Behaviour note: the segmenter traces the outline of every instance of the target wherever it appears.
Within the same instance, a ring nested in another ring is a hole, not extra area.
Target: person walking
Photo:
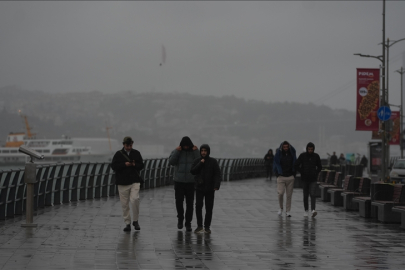
[[[343,153],[341,153],[339,159],[339,164],[342,165],[346,165],[347,161],[346,163],[346,158],[345,158]]]
[[[330,165],[337,165],[338,163],[338,159],[336,155],[336,152],[333,152],[333,154],[330,158]]]
[[[192,231],[191,224],[193,216],[194,204],[195,185],[194,176],[190,172],[194,160],[200,156],[197,146],[194,145],[189,137],[186,136],[182,138],[179,146],[171,152],[169,159],[169,164],[175,167],[174,172],[174,183],[176,207],[178,221],[177,225],[178,229],[182,229],[184,224],[187,231]],[[186,201],[186,211],[184,215],[184,198]]]
[[[208,144],[203,144],[200,148],[200,157],[194,160],[190,173],[195,176],[196,198],[196,209],[197,227],[194,233],[212,233],[210,228],[212,219],[214,202],[215,192],[220,189],[221,179],[221,173],[219,165],[216,159],[210,157],[210,148]],[[205,217],[203,222],[202,212],[204,201],[205,198]]]
[[[304,211],[305,209],[304,216],[308,218],[308,195],[311,199],[311,216],[314,217],[317,215],[316,208],[316,199],[317,177],[322,169],[321,159],[318,154],[314,152],[316,146],[311,142],[309,142],[306,147],[306,152],[300,154],[295,164],[295,168],[297,172],[300,172],[303,186],[303,193]]]
[[[286,216],[291,217],[290,213],[292,196],[294,185],[294,181],[296,173],[294,165],[296,160],[296,153],[295,148],[286,141],[284,141],[276,151],[274,158],[273,165],[273,169],[277,178],[277,188],[280,210],[277,212],[280,217],[283,213],[283,202],[284,192],[287,196],[286,201]]]
[[[368,161],[368,160],[364,154],[360,162],[361,166],[362,164],[363,170],[363,174],[365,170],[367,173]]]
[[[142,180],[139,173],[144,167],[143,159],[139,151],[132,148],[133,144],[133,139],[128,136],[123,139],[123,148],[115,153],[112,160],[111,167],[115,172],[115,183],[118,187],[118,191],[123,213],[123,218],[126,225],[124,229],[125,232],[131,231],[131,220],[130,209],[132,209],[132,224],[135,230],[140,230],[139,220],[139,193]]]
[[[266,180],[268,177],[271,181],[272,176],[273,166],[273,161],[274,157],[272,149],[269,149],[267,154],[264,157],[266,172]]]

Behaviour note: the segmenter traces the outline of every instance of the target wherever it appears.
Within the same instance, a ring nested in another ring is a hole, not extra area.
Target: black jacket
[[[318,175],[322,168],[321,160],[318,154],[314,153],[310,154],[308,152],[308,147],[313,147],[315,151],[315,147],[313,143],[308,143],[306,152],[301,154],[300,155],[297,160],[295,164],[295,166],[296,170],[300,172],[302,181],[311,182],[317,181]]]
[[[265,162],[265,166],[268,167],[270,166],[271,167],[273,166],[273,162],[274,156],[275,155],[267,153],[264,157]]]
[[[116,178],[115,185],[130,185],[134,183],[140,183],[140,172],[144,167],[143,159],[139,151],[132,149],[130,152],[129,157],[123,147],[122,150],[116,152],[114,156],[111,164],[111,168],[115,171],[115,180]],[[122,155],[126,155],[131,161],[134,160],[135,162],[135,166],[126,166],[125,163],[129,161]]]
[[[208,150],[208,155],[204,158],[205,162],[203,164],[201,161],[202,157],[195,159],[193,163],[191,168],[190,173],[195,176],[196,185],[196,189],[205,191],[210,190],[218,189],[219,190],[221,182],[221,173],[219,165],[216,159],[209,157],[210,149],[207,144],[203,144],[199,149],[204,148]]]
[[[338,159],[336,155],[332,155],[330,159],[330,163],[331,165],[335,165],[338,164]]]

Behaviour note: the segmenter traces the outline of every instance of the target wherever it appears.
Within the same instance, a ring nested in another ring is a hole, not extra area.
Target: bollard
[[[33,158],[42,159],[45,157],[34,150],[29,148],[24,145],[20,145],[19,151],[30,156],[31,160],[27,162],[25,166],[24,181],[26,185],[26,224],[21,224],[22,227],[37,227],[37,224],[33,224],[34,204],[34,185],[36,182],[36,165],[33,161]]]
[[[38,225],[33,223],[34,207],[34,185],[36,181],[36,164],[31,161],[32,162],[27,162],[25,166],[24,181],[26,185],[26,224],[21,224],[22,227],[35,227]]]

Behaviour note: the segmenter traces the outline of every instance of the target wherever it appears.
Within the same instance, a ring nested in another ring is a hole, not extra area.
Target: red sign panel
[[[392,145],[399,145],[400,143],[400,112],[398,111],[392,111],[391,118],[389,118],[393,121],[392,125],[392,129],[389,133],[390,135],[390,139],[389,144]]]
[[[388,132],[387,132],[389,136],[386,137],[390,138],[389,144],[392,145],[399,145],[400,143],[400,112],[398,111],[392,111],[391,117],[390,118],[392,121],[392,130]],[[372,131],[372,139],[381,139],[381,134],[383,133],[378,133],[378,131]],[[380,129],[382,128],[380,124]],[[388,123],[388,121],[385,122]]]
[[[375,69],[357,68],[357,92],[356,121],[356,130],[369,131],[378,130],[379,126],[379,120],[377,116],[377,111],[379,107],[380,85],[380,69]]]

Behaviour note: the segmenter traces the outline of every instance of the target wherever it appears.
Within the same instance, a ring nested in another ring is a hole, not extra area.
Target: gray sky
[[[352,1],[244,2],[187,2],[183,1],[145,2],[87,2],[71,1],[67,2],[0,2],[0,86],[16,85],[28,90],[41,90],[49,92],[77,92],[98,90],[106,93],[129,90],[139,92],[157,91],[162,92],[176,92],[218,96],[227,95],[267,101],[315,102],[336,108],[355,109],[355,72],[357,67],[377,68],[381,62],[374,59],[360,58],[352,53],[379,55],[383,52],[379,44],[382,39],[382,1]],[[393,40],[405,38],[405,1],[386,1],[386,36]],[[400,75],[393,72],[404,64],[405,41],[390,48],[390,103],[399,104],[400,92]],[[161,67],[162,45],[166,48],[166,61]]]

